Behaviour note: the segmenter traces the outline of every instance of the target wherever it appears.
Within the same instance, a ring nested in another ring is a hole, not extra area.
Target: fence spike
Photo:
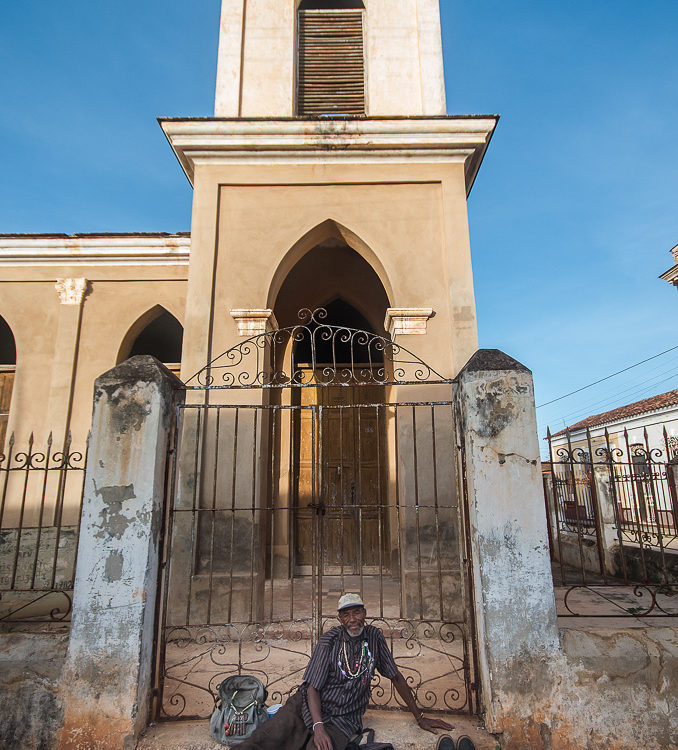
[[[53,440],[53,435],[52,431],[50,431],[47,442],[48,447],[51,447]]]

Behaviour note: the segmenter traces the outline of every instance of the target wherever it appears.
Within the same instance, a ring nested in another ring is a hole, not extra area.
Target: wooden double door
[[[311,574],[315,565],[322,564],[323,573],[330,575],[386,572],[390,568],[390,557],[387,486],[388,456],[385,408],[381,386],[319,386],[300,389],[300,407],[297,413],[293,445],[295,469],[294,516],[294,570],[297,575]]]

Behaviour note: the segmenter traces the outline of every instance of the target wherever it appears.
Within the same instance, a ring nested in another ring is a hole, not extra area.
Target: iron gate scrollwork
[[[299,324],[252,336],[215,358],[201,370],[186,381],[186,387],[193,390],[243,388],[281,388],[293,386],[372,385],[401,385],[429,382],[446,382],[443,377],[409,350],[389,339],[364,330],[329,324],[327,310],[320,308],[314,311],[304,308],[298,312]],[[289,350],[289,365],[285,366],[284,355]]]
[[[588,428],[576,444],[567,430],[561,438],[562,444],[548,430],[550,461],[545,463],[544,494],[557,603],[559,616],[574,617],[593,614],[597,617],[678,617],[675,552],[678,545],[678,472],[671,455],[669,437],[663,428],[663,447],[651,447],[646,430],[641,443],[631,443],[626,429],[613,439],[606,428],[595,442]]]
[[[299,325],[252,337],[217,358],[185,384],[188,390],[210,392],[210,396],[178,406],[168,484],[155,713],[160,719],[206,717],[211,713],[219,682],[232,673],[249,673],[263,679],[272,702],[280,702],[300,684],[311,651],[321,633],[335,624],[336,600],[345,591],[359,591],[366,602],[369,622],[381,628],[420,705],[429,710],[474,712],[476,687],[466,569],[464,506],[459,497],[452,384],[406,349],[372,333],[327,323],[325,310],[301,310]],[[390,683],[376,677],[372,693],[373,706],[399,706]]]

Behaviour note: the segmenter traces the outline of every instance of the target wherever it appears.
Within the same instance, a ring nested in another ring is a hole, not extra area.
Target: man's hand
[[[313,731],[315,745],[318,750],[333,750],[333,743],[323,724],[318,724]]]
[[[453,728],[450,724],[440,719],[433,719],[422,716],[418,723],[420,728],[424,730],[435,734],[437,729],[452,730]]]
[[[420,728],[435,734],[437,729],[451,730],[454,728],[443,720],[437,719],[430,719],[423,716],[423,712],[418,708],[413,694],[410,688],[402,674],[399,671],[392,680],[394,686],[400,696],[406,704],[408,708],[417,721]]]

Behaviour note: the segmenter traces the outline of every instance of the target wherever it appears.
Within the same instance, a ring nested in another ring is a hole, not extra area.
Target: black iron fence
[[[7,441],[4,452],[0,454],[0,623],[68,622],[70,618],[77,552],[84,477],[85,457],[83,452],[73,450],[70,435],[59,448],[50,434],[44,448],[37,448],[32,434],[24,450],[18,448],[13,434]]]
[[[544,463],[544,489],[551,555],[560,616],[678,616],[678,459],[673,457],[665,429],[663,447],[651,447],[645,431],[643,444],[630,444],[627,431],[623,433],[623,440],[613,442],[607,431],[595,440],[588,429],[582,438],[575,440],[567,433],[559,442],[548,432],[550,461]]]

